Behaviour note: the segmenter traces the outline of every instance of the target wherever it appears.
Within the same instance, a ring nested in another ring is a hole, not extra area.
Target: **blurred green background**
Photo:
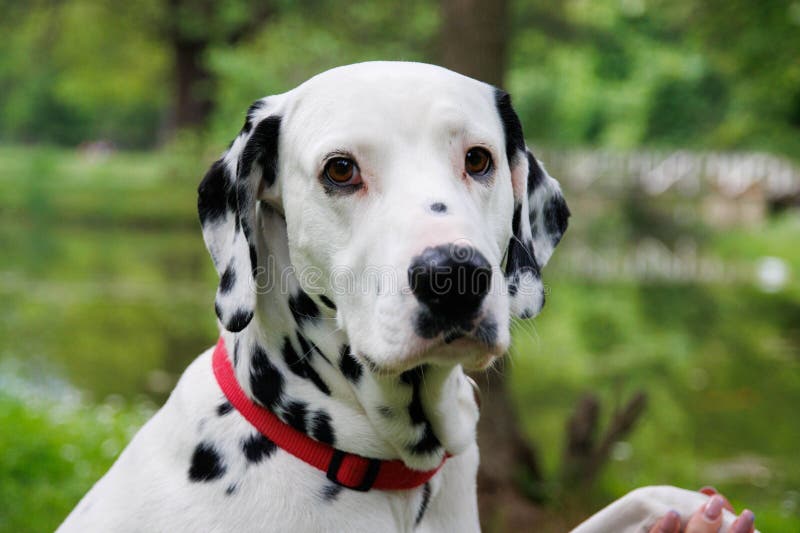
[[[0,532],[51,531],[112,462],[133,433],[165,398],[188,362],[217,338],[212,304],[216,278],[195,218],[196,187],[206,167],[236,134],[251,100],[290,89],[315,73],[340,64],[373,59],[417,60],[444,64],[505,87],[512,94],[530,145],[564,186],[573,214],[570,230],[545,273],[548,303],[539,319],[515,327],[515,345],[505,366],[523,434],[536,444],[543,475],[533,481],[523,472],[515,482],[539,510],[540,531],[561,531],[632,488],[646,484],[715,485],[736,504],[754,509],[761,531],[800,532],[800,1],[688,0],[513,0],[307,1],[75,0],[19,2],[0,0],[0,33],[0,328]],[[602,402],[601,423],[638,390],[645,391],[649,403],[634,428],[614,440],[596,477],[574,487],[565,473],[565,425],[580,397],[590,391]],[[503,517],[483,517],[487,531],[504,531]],[[478,39],[478,53],[464,59],[458,48]]]

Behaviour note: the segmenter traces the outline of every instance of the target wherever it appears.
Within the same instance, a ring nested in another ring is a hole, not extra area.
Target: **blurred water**
[[[96,400],[115,393],[127,398],[143,395],[162,401],[188,362],[216,339],[216,328],[213,306],[215,274],[210,265],[199,231],[175,230],[141,231],[129,229],[77,226],[38,225],[25,222],[0,227],[0,239],[4,252],[0,257],[0,297],[5,303],[0,314],[0,358],[22,360],[28,374],[40,373],[61,376]]]

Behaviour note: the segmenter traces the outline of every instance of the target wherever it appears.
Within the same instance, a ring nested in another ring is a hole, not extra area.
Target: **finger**
[[[680,516],[675,510],[670,510],[666,515],[659,520],[656,524],[652,526],[648,533],[679,533],[681,524],[680,520]]]
[[[686,528],[685,533],[717,533],[722,523],[722,512],[724,504],[724,498],[718,494],[713,496],[697,511],[693,514],[688,523]]]
[[[729,531],[731,533],[754,533],[754,523],[755,517],[752,511],[745,509],[732,525]]]
[[[723,504],[724,509],[728,510],[729,511],[734,514],[736,514],[736,512],[734,508],[730,502],[723,496],[724,503]]]
[[[704,486],[698,491],[708,496],[713,496],[720,493],[713,487],[711,486]],[[723,495],[724,501],[724,508],[735,514],[735,510],[728,500]]]

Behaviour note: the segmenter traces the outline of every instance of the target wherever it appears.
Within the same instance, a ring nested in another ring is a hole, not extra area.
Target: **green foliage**
[[[142,145],[152,143],[163,111],[168,87],[168,53],[143,27],[153,2],[115,3],[96,0],[74,0],[60,3],[32,2],[23,9],[5,10],[0,29],[5,36],[4,52],[0,57],[0,127],[0,139],[47,143],[72,144],[108,137],[122,144]]]
[[[25,385],[27,393],[18,396],[8,391],[9,383],[5,378],[0,393],[0,427],[4,428],[0,446],[0,531],[19,533],[53,531],[81,497],[107,469],[135,432],[152,412],[152,408],[131,406],[112,402],[96,405],[83,404],[71,396],[57,396],[46,390],[39,390],[33,395],[30,384]]]
[[[664,78],[657,83],[651,96],[645,120],[644,141],[651,143],[665,143],[673,146],[683,144],[695,145],[702,144],[703,137],[712,133],[720,124],[728,107],[726,87],[720,77],[704,71],[699,79]]]
[[[653,144],[663,146],[725,148],[756,148],[782,152],[794,158],[800,151],[797,115],[800,87],[800,65],[797,58],[800,13],[792,1],[761,2],[684,0],[669,2],[635,0],[573,1],[559,3],[515,2],[512,62],[507,81],[517,103],[529,137],[546,144],[578,145],[587,143],[622,148]]]
[[[209,65],[218,78],[217,106],[212,117],[212,137],[220,144],[228,142],[238,131],[247,108],[255,99],[289,90],[317,73],[340,65],[364,61],[388,59],[423,61],[430,57],[430,47],[438,22],[436,10],[430,2],[416,0],[400,3],[383,1],[338,3],[331,0],[316,2],[309,6],[281,12],[269,21],[268,27],[239,46],[217,48],[209,53]]]
[[[211,92],[215,105],[210,127],[213,142],[227,142],[233,135],[246,108],[254,99],[289,89],[315,73],[345,63],[375,59],[436,61],[439,12],[435,0],[414,0],[410,2],[318,0],[310,3],[188,0],[170,4],[160,0],[122,3],[105,0],[72,0],[61,2],[8,3],[0,27],[7,39],[0,60],[0,140],[74,145],[95,139],[109,139],[123,146],[148,147],[163,141],[163,128],[171,114],[175,78],[174,51],[169,47],[175,39],[208,41],[202,60],[216,81],[202,90]],[[626,149],[644,144],[771,150],[795,157],[800,151],[800,63],[796,52],[800,47],[800,8],[790,0],[764,2],[728,1],[571,0],[564,2],[511,2],[508,84],[532,140],[551,145],[594,144]]]
[[[558,478],[565,422],[578,397],[589,390],[600,394],[606,408],[605,419],[627,396],[640,389],[646,391],[650,399],[643,419],[628,441],[617,445],[611,462],[604,471],[594,493],[559,493],[567,487],[551,487],[564,507],[571,508],[570,498],[582,509],[594,509],[640,485],[669,483],[691,488],[709,484],[734,497],[734,506],[754,508],[761,530],[794,531],[800,524],[800,465],[797,461],[798,426],[789,422],[800,400],[800,284],[796,278],[778,294],[764,293],[747,283],[590,282],[561,273],[570,255],[561,250],[544,272],[550,290],[546,307],[535,323],[518,327],[512,351],[512,383],[528,433],[544,453],[549,478]],[[754,229],[711,233],[704,242],[704,249],[722,260],[753,262],[765,256],[781,257],[793,272],[800,272],[800,250],[786,245],[800,229],[798,217],[789,215]],[[565,246],[581,235],[567,234]]]

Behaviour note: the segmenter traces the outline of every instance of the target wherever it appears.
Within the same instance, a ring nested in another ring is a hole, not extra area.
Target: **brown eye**
[[[328,161],[325,166],[324,171],[325,176],[331,181],[338,185],[354,185],[360,183],[360,173],[358,168],[354,161],[348,158],[341,157],[337,157]]]
[[[465,157],[465,169],[470,175],[477,176],[482,176],[488,173],[491,169],[492,158],[490,154],[486,149],[475,147],[468,150]]]

